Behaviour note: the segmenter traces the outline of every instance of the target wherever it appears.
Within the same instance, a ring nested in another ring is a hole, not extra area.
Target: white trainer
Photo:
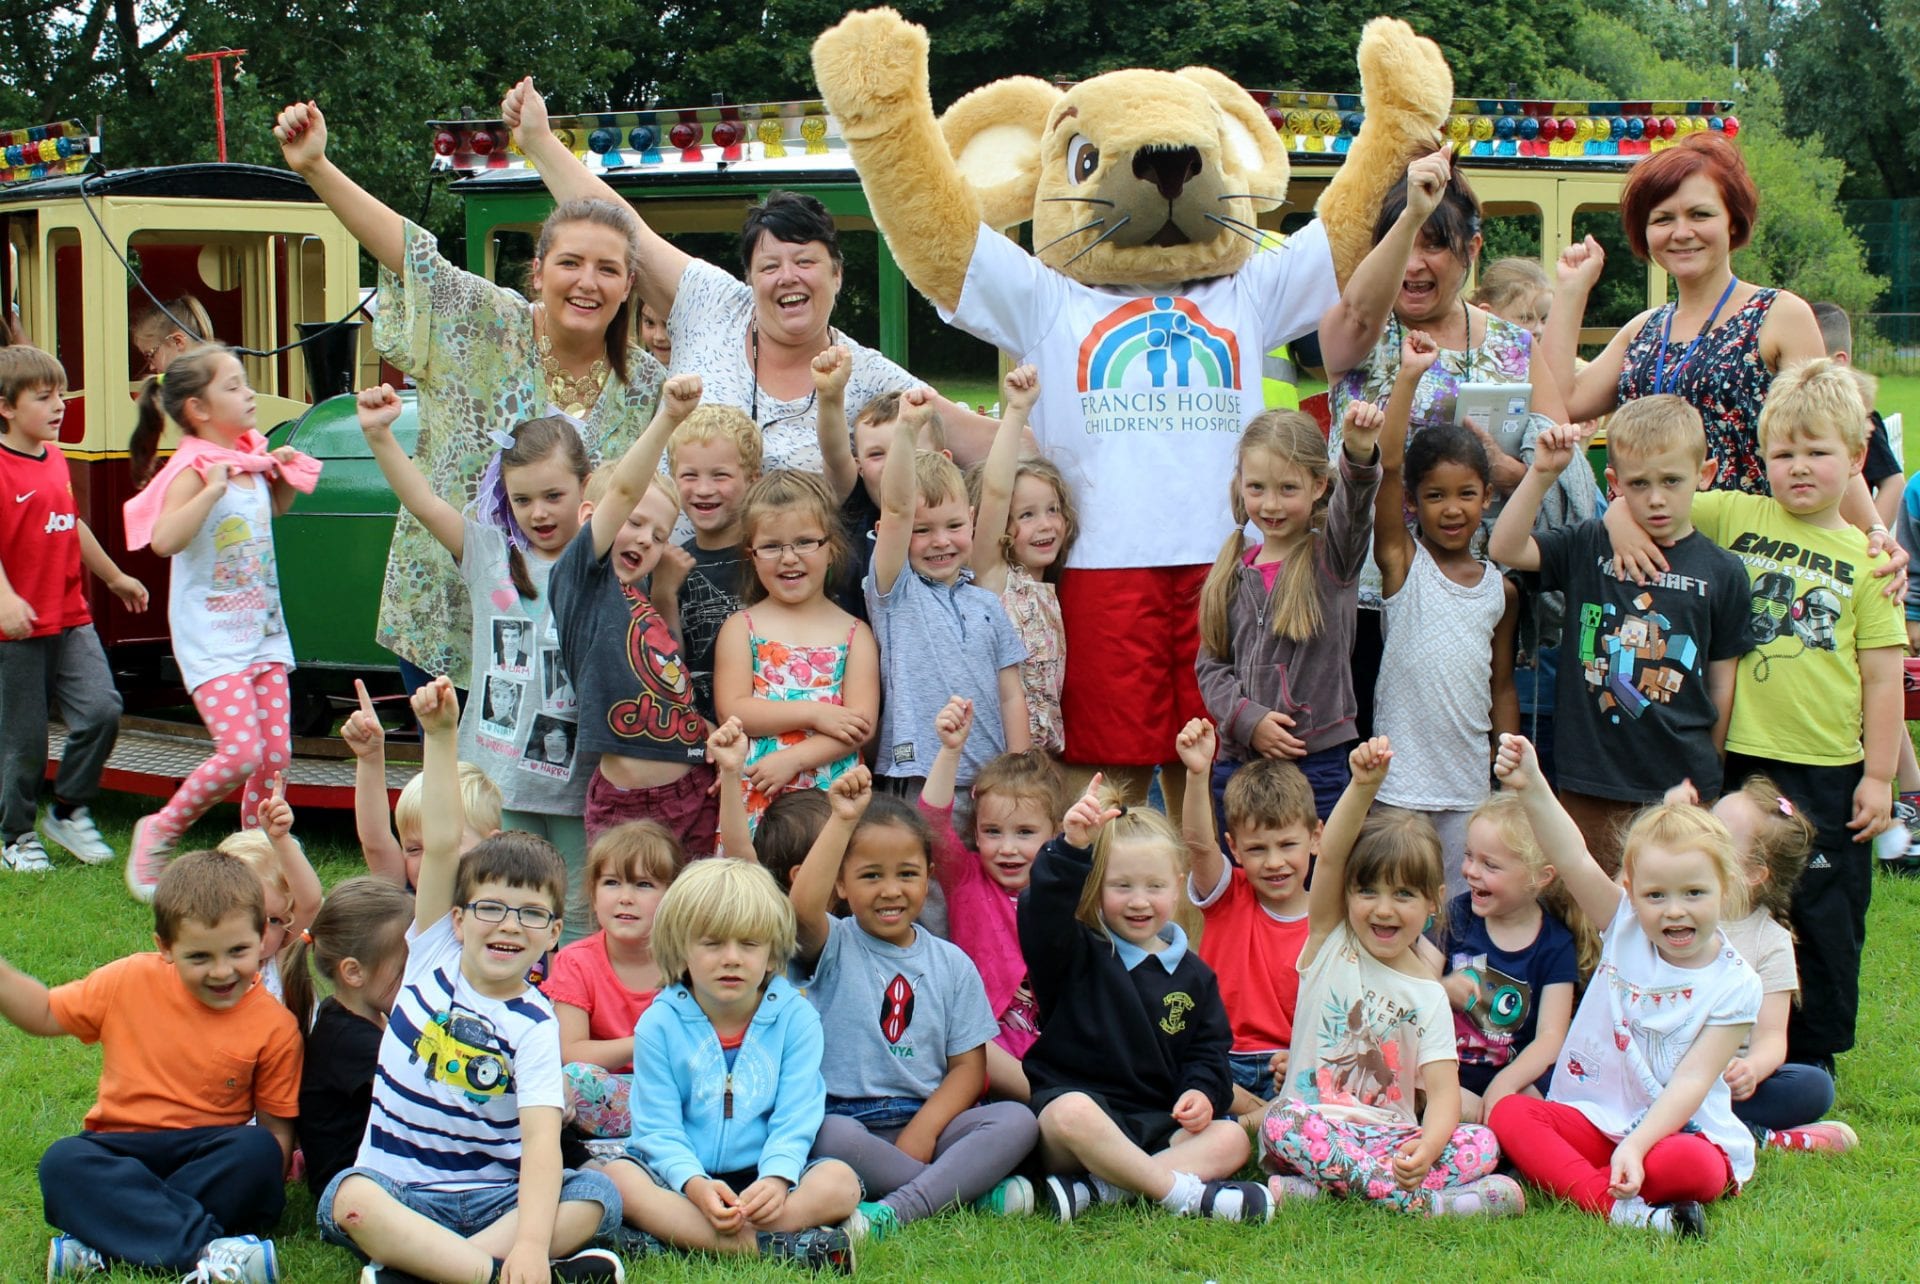
[[[112,861],[116,854],[103,838],[86,807],[77,805],[64,820],[49,810],[41,825],[41,831],[46,839],[87,865],[99,865]]]

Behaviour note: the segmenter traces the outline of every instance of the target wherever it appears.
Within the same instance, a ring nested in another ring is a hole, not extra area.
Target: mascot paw
[[[851,13],[817,39],[811,51],[816,81],[823,100],[841,124],[843,136],[855,137],[883,123],[891,109],[927,96],[929,42],[925,30],[888,7]]]
[[[1417,34],[1404,20],[1378,16],[1367,23],[1357,52],[1367,114],[1381,112],[1409,116],[1432,126],[1437,131],[1451,111],[1454,79],[1442,53],[1433,41]]]

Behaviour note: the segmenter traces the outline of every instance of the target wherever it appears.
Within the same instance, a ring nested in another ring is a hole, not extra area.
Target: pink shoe
[[[131,846],[125,869],[126,882],[130,892],[138,900],[144,903],[152,903],[157,884],[171,854],[171,845],[160,840],[151,832],[157,817],[145,816],[136,821],[133,828]]]
[[[1766,1144],[1781,1149],[1845,1153],[1859,1146],[1858,1134],[1848,1124],[1835,1120],[1827,1120],[1792,1129],[1770,1130],[1766,1136]]]

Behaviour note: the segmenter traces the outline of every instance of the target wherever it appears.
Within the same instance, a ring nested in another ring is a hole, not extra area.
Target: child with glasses
[[[262,939],[260,981],[276,999],[285,1001],[282,960],[290,960],[292,949],[322,907],[323,888],[299,841],[293,836],[294,814],[285,797],[285,776],[276,774],[269,797],[258,807],[259,828],[238,832],[219,843],[217,850],[243,861],[261,880],[266,900],[266,924]]]
[[[745,585],[744,607],[723,624],[715,648],[714,696],[719,718],[737,718],[751,739],[741,783],[749,821],[755,828],[772,800],[786,791],[809,788],[826,789],[859,761],[859,751],[875,725],[880,701],[879,655],[871,630],[838,606],[828,594],[829,571],[845,557],[846,546],[833,493],[820,475],[778,469],[758,480],[747,493],[742,510],[742,536],[753,574]]]
[[[559,940],[567,874],[559,852],[545,839],[515,831],[494,835],[461,856],[456,739],[459,709],[450,681],[443,675],[414,694],[413,708],[423,733],[423,854],[404,971],[379,1048],[370,1115],[355,1165],[336,1175],[317,1203],[322,1237],[380,1263],[361,1276],[368,1282],[415,1277],[433,1281],[542,1278],[576,1281],[621,1279],[617,1258],[583,1246],[621,1225],[622,1203],[615,1184],[599,1171],[564,1169],[560,1146],[564,1094],[559,1023],[548,1000],[527,982],[528,967]]]

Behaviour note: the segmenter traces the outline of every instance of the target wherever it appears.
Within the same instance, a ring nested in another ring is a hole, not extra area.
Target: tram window
[[[1588,235],[1593,235],[1605,251],[1605,266],[1600,280],[1589,297],[1584,323],[1585,328],[1607,330],[1600,343],[1648,306],[1647,267],[1630,251],[1617,207],[1581,207],[1572,218],[1572,236],[1576,243]],[[1583,346],[1582,355],[1594,355]]]
[[[1481,258],[1481,266],[1508,257],[1520,257],[1540,261],[1543,220],[1537,207],[1506,209],[1489,207],[1483,220],[1483,247]]]
[[[50,231],[48,243],[53,262],[53,287],[51,292],[53,351],[66,373],[69,394],[84,392],[86,360],[86,324],[83,305],[87,295],[82,247],[77,230],[61,228]]]

